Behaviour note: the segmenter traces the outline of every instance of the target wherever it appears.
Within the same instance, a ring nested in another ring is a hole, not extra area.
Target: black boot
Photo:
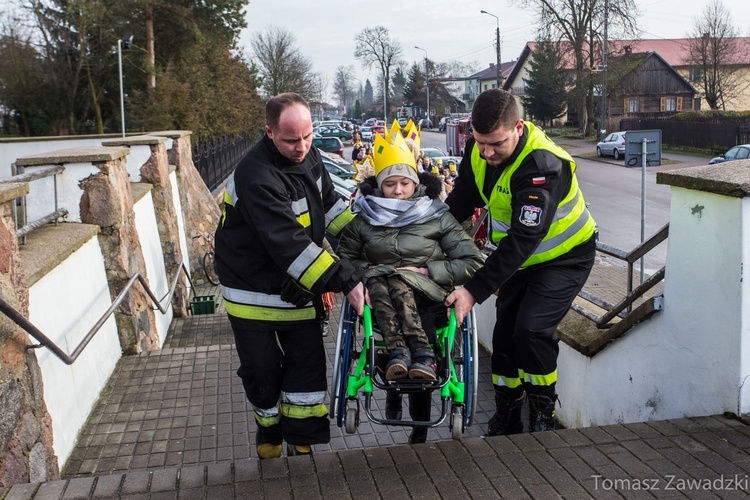
[[[429,422],[431,417],[432,394],[428,392],[409,394],[409,411],[412,421]],[[427,439],[428,427],[414,427],[409,436],[409,444],[425,443]]]
[[[424,427],[414,427],[409,437],[409,444],[416,444],[425,443],[427,439],[428,428]]]
[[[385,414],[385,418],[389,420],[402,420],[402,398],[400,394],[396,391],[392,390],[388,390],[386,393]]]
[[[525,398],[525,392],[521,392],[520,396],[516,398],[514,392],[505,391],[496,389],[495,394],[496,408],[496,412],[488,423],[488,429],[487,436],[495,436],[517,434],[523,432],[523,423],[521,419],[521,412]]]
[[[389,352],[389,358],[390,358],[385,370],[385,377],[387,381],[396,380],[407,377],[409,374],[409,369],[411,365],[411,358],[409,350],[405,348],[396,348]]]
[[[431,380],[437,380],[435,357],[434,351],[429,347],[414,350],[411,354],[413,362],[412,361],[408,374],[410,379]]]
[[[555,430],[555,405],[557,398],[556,394],[551,397],[539,394],[529,393],[529,432],[533,432]]]

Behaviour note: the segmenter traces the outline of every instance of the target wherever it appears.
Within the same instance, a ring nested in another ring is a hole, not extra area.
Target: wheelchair
[[[330,388],[330,418],[335,418],[338,427],[344,427],[348,434],[355,433],[360,422],[360,394],[364,400],[364,411],[368,420],[376,424],[385,425],[434,428],[442,424],[450,414],[449,426],[453,440],[461,440],[464,431],[473,423],[476,410],[478,375],[478,343],[474,310],[458,326],[453,308],[446,326],[437,326],[434,347],[437,367],[437,380],[414,380],[406,378],[392,381],[386,380],[382,369],[387,358],[385,344],[374,326],[371,308],[365,306],[363,318],[359,318],[355,310],[344,297],[341,309]],[[442,411],[434,420],[427,421],[409,420],[388,420],[373,413],[373,392],[376,388],[385,391],[396,391],[400,394],[411,394],[427,391],[439,391]]]

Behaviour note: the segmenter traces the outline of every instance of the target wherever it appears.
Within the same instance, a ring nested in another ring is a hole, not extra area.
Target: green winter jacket
[[[412,288],[434,302],[441,302],[455,286],[465,284],[483,263],[483,258],[472,239],[449,212],[443,211],[442,215],[427,221],[414,223],[400,228],[371,225],[361,214],[346,226],[341,235],[337,253],[343,259],[348,259],[356,269],[353,278],[366,282],[367,278],[386,275],[398,275]],[[436,207],[442,208],[444,204],[438,198],[441,187],[441,180],[432,174],[422,173],[420,177],[420,186],[411,199],[427,195]],[[382,193],[377,189],[374,176],[360,184],[361,193],[382,197]],[[405,266],[426,267],[429,271],[429,276],[406,270],[396,270]]]

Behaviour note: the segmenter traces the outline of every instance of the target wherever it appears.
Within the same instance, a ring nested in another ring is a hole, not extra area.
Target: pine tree
[[[551,125],[552,120],[563,115],[566,109],[567,95],[565,84],[567,76],[565,71],[563,71],[561,58],[554,44],[547,42],[542,42],[537,44],[530,63],[529,79],[524,78],[525,86],[525,94],[522,98],[523,105],[533,119],[543,125]]]

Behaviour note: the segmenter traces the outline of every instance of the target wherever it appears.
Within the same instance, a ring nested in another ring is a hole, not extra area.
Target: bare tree
[[[384,115],[386,122],[390,108],[391,67],[398,62],[402,54],[401,44],[396,40],[391,40],[388,29],[380,25],[373,28],[366,28],[355,37],[357,44],[354,56],[361,60],[363,67],[368,68],[377,65],[381,72],[380,80],[382,81],[382,94],[384,105]]]
[[[699,74],[695,79],[708,104],[711,109],[726,109],[727,103],[742,94],[750,84],[742,76],[736,63],[747,58],[747,47],[738,36],[738,29],[731,24],[731,13],[720,0],[713,0],[705,8],[701,15],[695,19],[695,23],[688,42],[688,55],[685,62],[695,67]]]
[[[580,129],[589,134],[593,127],[593,81],[590,70],[600,61],[604,21],[606,16],[609,34],[614,35],[637,37],[638,31],[636,24],[638,13],[634,0],[607,0],[605,9],[605,0],[521,0],[520,4],[524,6],[533,5],[538,12],[539,39],[568,43],[574,59],[576,84],[573,95]]]
[[[256,59],[257,59],[262,80],[262,88],[269,97],[285,92],[296,92],[307,98],[311,98],[320,90],[315,88],[311,62],[295,46],[295,37],[291,32],[283,28],[270,26],[263,32],[259,33],[252,39],[251,44]]]
[[[353,105],[356,81],[354,75],[354,67],[350,65],[346,67],[342,66],[337,67],[334,77],[333,88],[334,95],[338,98],[340,106],[346,110],[348,106]]]

